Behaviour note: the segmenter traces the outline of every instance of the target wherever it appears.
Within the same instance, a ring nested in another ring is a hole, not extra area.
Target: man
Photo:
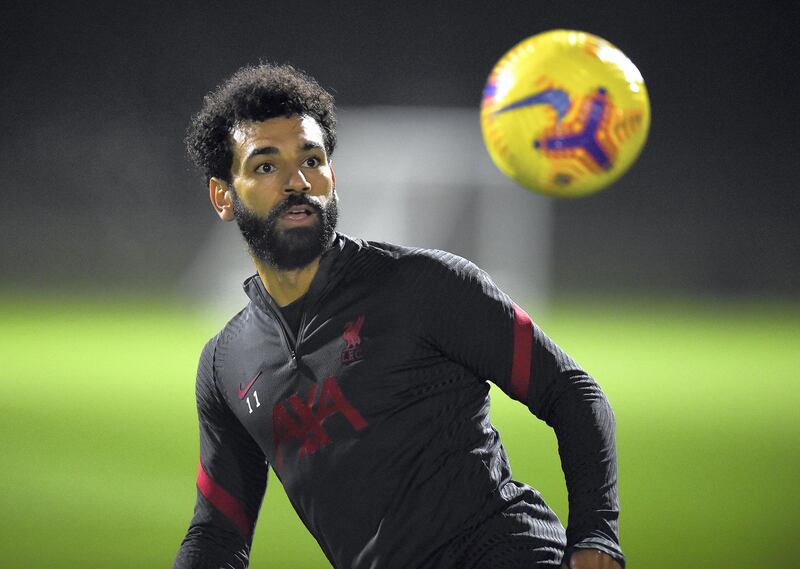
[[[311,78],[289,66],[262,65],[242,69],[207,97],[187,136],[189,153],[208,179],[211,202],[221,220],[238,222],[258,272],[243,285],[251,301],[203,349],[197,376],[200,452],[195,513],[175,563],[175,568],[247,567],[252,534],[271,464],[294,507],[334,567],[347,569],[412,568],[494,569],[568,566],[573,569],[618,569],[624,561],[618,542],[615,444],[612,412],[599,387],[472,263],[448,253],[360,241],[336,233],[337,193],[330,159],[336,143],[333,98]],[[555,428],[569,494],[570,514],[567,532],[536,490],[514,481],[498,434],[489,423],[488,379]],[[380,199],[380,180],[376,180],[375,199]]]

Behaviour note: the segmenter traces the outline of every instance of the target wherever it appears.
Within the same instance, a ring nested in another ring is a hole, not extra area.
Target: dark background
[[[592,197],[554,203],[554,289],[571,292],[796,296],[800,290],[800,251],[796,217],[800,211],[794,179],[797,163],[796,31],[790,23],[797,13],[790,3],[749,3],[546,2],[309,2],[79,3],[16,3],[3,9],[0,99],[3,133],[0,166],[4,182],[0,266],[5,287],[116,287],[147,290],[175,284],[213,222],[203,183],[184,158],[182,139],[189,117],[199,108],[203,95],[242,65],[265,60],[290,62],[314,75],[344,107],[372,105],[451,106],[475,108],[476,116],[483,83],[497,58],[523,38],[556,27],[596,33],[620,47],[640,69],[650,92],[652,111],[650,138],[637,164],[615,187]]]

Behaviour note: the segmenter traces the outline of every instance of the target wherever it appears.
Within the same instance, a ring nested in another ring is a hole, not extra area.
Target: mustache
[[[322,213],[323,209],[318,200],[303,193],[293,193],[282,202],[273,208],[271,215],[276,217],[281,215],[290,209],[297,206],[308,206],[318,213]]]

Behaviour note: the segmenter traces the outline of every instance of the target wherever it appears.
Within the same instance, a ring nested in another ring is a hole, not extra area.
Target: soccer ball
[[[504,173],[530,190],[557,197],[576,197],[599,191],[617,180],[635,161],[646,141],[650,120],[649,98],[642,76],[632,62],[616,47],[595,35],[580,31],[554,30],[535,35],[522,41],[505,54],[494,67],[485,86],[481,106],[481,123],[484,142],[495,165]]]

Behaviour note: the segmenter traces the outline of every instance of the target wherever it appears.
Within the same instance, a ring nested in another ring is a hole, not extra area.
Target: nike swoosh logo
[[[238,394],[240,399],[244,399],[251,387],[252,387],[262,374],[260,370],[257,375],[250,381],[246,387],[242,388],[241,383],[239,385],[240,390]]]
[[[544,104],[552,107],[557,113],[557,122],[560,122],[570,109],[571,103],[568,93],[560,89],[548,89],[528,97],[509,104],[493,113],[500,114],[512,110],[533,105]]]

